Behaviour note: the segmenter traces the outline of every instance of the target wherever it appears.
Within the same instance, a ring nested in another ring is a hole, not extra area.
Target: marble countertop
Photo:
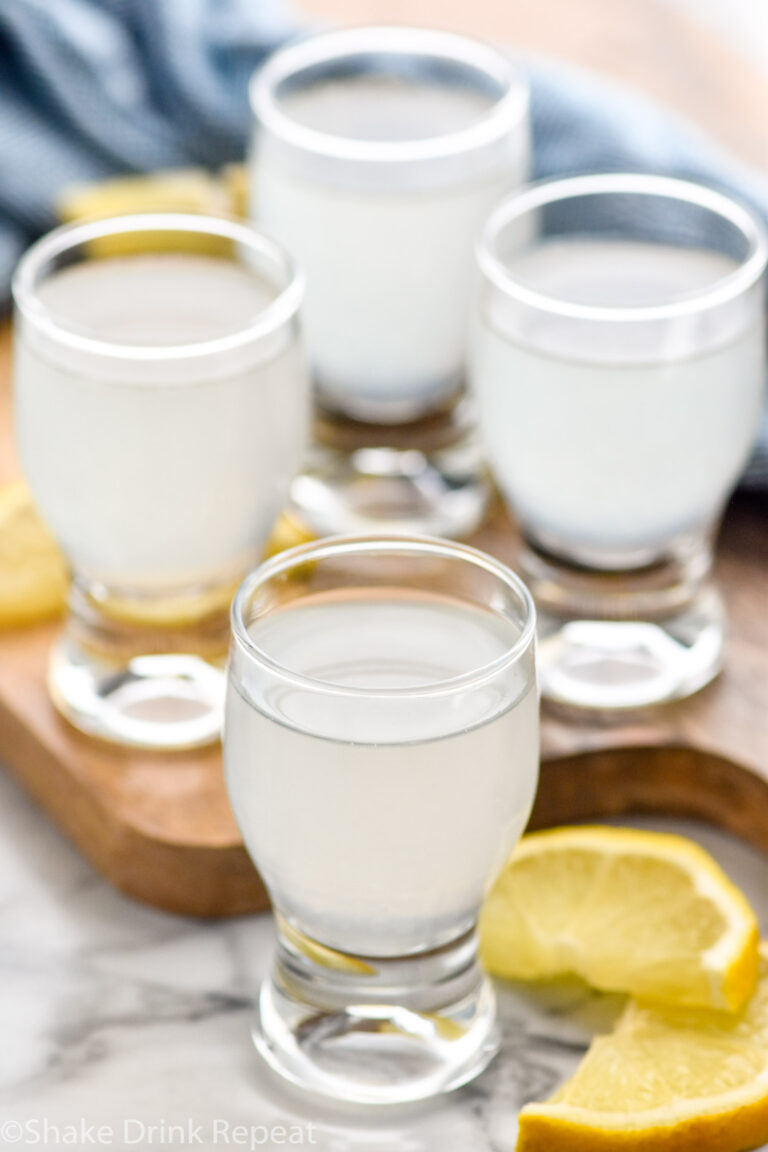
[[[515,1143],[517,1110],[527,1099],[546,1096],[577,1062],[593,1030],[606,1028],[618,1006],[617,998],[593,996],[576,986],[534,996],[509,986],[498,989],[504,1040],[501,1055],[475,1084],[433,1104],[373,1118],[332,1112],[294,1096],[262,1069],[250,1042],[249,1027],[255,993],[269,962],[273,933],[268,915],[208,923],[174,917],[131,902],[102,880],[7,777],[0,777],[0,1149],[51,1147],[170,1148],[185,1149],[310,1147],[338,1152],[510,1152]],[[643,822],[696,835],[744,888],[768,926],[768,858],[714,830],[679,822]]]

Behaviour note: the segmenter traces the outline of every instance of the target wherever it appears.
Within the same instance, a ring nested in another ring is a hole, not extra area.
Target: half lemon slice
[[[525,836],[511,856],[486,901],[480,920],[480,949],[486,968],[494,975],[522,979],[544,979],[575,972],[598,989],[626,992],[641,999],[735,1011],[742,1007],[755,987],[758,962],[758,931],[756,919],[746,899],[702,848],[681,836],[611,827],[576,826],[550,830]]]

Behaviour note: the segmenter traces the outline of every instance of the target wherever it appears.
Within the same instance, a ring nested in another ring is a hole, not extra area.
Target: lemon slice
[[[528,1105],[521,1112],[517,1152],[742,1152],[768,1142],[768,950],[764,944],[760,951],[760,972],[756,992],[740,1015],[684,1008],[647,1008],[630,1002],[612,1034],[595,1039],[572,1079],[546,1103]]]
[[[305,525],[297,520],[289,512],[283,512],[279,517],[265,546],[262,559],[268,559],[280,552],[302,544],[312,542],[316,538]]]
[[[630,993],[635,997],[710,1008],[739,1010],[755,987],[758,958],[757,921],[745,898],[704,850],[684,837],[620,828],[583,826],[560,828],[525,836],[508,861],[485,904],[480,921],[481,954],[491,974],[520,979],[546,979],[569,972],[576,973],[597,988]]]
[[[178,169],[158,172],[146,175],[131,175],[118,177],[95,183],[68,187],[59,196],[56,206],[60,219],[65,222],[139,212],[156,212],[169,211],[211,213],[229,212],[232,207],[232,195],[221,179],[202,169]]]
[[[236,210],[246,194],[238,185],[234,172],[219,176],[202,170],[185,169],[161,171],[146,175],[128,175],[97,183],[66,188],[55,204],[60,219],[67,222],[146,212],[179,212],[229,216]],[[89,253],[94,258],[136,254],[137,252],[192,251],[229,259],[234,251],[232,240],[210,234],[159,230],[144,233],[112,234],[89,240]]]
[[[62,556],[35,508],[24,482],[18,481],[0,487],[0,628],[30,624],[59,615],[65,607],[68,588],[67,570]]]
[[[245,218],[249,216],[249,203],[250,183],[248,170],[246,165],[233,163],[225,166],[221,171],[220,176],[224,188],[228,197],[229,211],[235,216]]]

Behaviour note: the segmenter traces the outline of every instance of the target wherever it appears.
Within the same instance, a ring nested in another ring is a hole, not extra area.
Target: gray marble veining
[[[209,923],[172,917],[141,906],[113,891],[57,832],[9,778],[0,778],[0,1150],[63,1146],[126,1149],[265,1148],[308,1146],[331,1152],[508,1152],[515,1147],[517,1109],[528,1099],[544,1096],[575,1066],[592,1034],[609,1026],[619,998],[594,996],[577,983],[536,994],[509,986],[498,990],[504,1040],[501,1055],[475,1084],[435,1104],[369,1120],[308,1104],[274,1081],[259,1065],[248,1035],[253,1001],[260,978],[268,967],[273,934],[268,916]],[[641,821],[694,834],[744,887],[768,926],[768,860],[722,833],[679,822]]]

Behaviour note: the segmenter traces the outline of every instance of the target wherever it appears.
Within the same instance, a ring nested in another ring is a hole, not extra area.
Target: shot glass
[[[761,418],[765,374],[764,293],[767,236],[750,212],[723,195],[691,183],[642,175],[601,175],[544,183],[507,200],[490,218],[477,251],[481,281],[474,327],[471,375],[485,447],[502,491],[519,520],[525,544],[520,564],[538,605],[541,694],[563,705],[600,710],[639,708],[691,694],[711,680],[722,666],[724,611],[711,579],[714,539],[723,507],[747,461]]]
[[[73,578],[68,618],[50,663],[49,688],[56,707],[80,730],[113,742],[149,748],[193,747],[219,739],[224,696],[229,607],[237,585],[257,561],[309,439],[309,387],[297,320],[304,284],[284,250],[248,226],[224,219],[175,214],[116,217],[57,229],[31,247],[15,273],[15,418],[21,461],[34,498],[70,564]]]
[[[280,1075],[312,1093],[367,1105],[417,1100],[457,1087],[480,1072],[497,1049],[493,992],[477,965],[475,925],[481,901],[527,822],[539,777],[534,605],[522,582],[499,562],[473,549],[427,538],[359,537],[310,544],[282,554],[249,576],[235,598],[224,743],[225,772],[231,803],[245,843],[269,890],[279,935],[274,968],[261,990],[253,1039],[263,1058]]]
[[[297,513],[320,533],[381,530],[462,536],[481,521],[490,489],[463,393],[473,245],[493,205],[528,177],[528,88],[504,55],[470,39],[438,31],[393,27],[367,27],[319,35],[278,52],[254,78],[250,94],[255,121],[252,217],[294,253],[307,273],[306,333],[318,404],[315,444],[307,467],[296,480],[291,493]]]

